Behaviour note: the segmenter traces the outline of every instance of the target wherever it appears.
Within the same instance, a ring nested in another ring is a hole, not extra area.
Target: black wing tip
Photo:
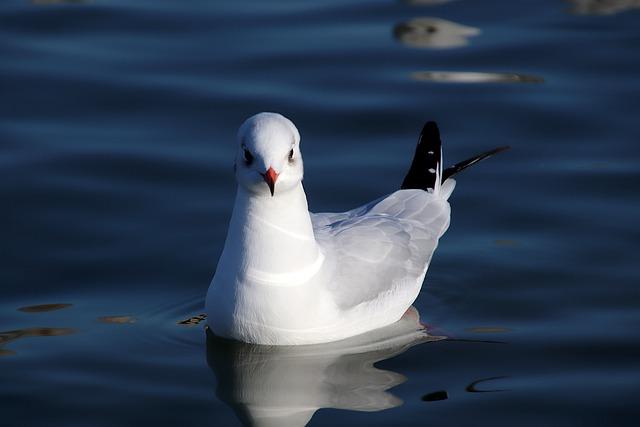
[[[427,121],[423,126],[417,145],[411,166],[401,186],[401,189],[421,189],[426,191],[432,190],[436,187],[437,175],[431,171],[440,170],[441,156],[441,142],[439,129],[435,121]]]
[[[421,134],[424,136],[435,137],[440,138],[440,133],[439,128],[436,122],[434,121],[427,121],[424,125]]]
[[[495,155],[501,152],[509,150],[512,147],[508,146],[501,146],[480,154],[468,159],[458,163],[452,166],[447,168],[443,171],[442,182],[464,170],[473,165],[479,162]]]

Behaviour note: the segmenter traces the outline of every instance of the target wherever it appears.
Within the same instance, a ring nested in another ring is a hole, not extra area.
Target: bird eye
[[[291,149],[288,155],[288,157],[289,161],[293,161],[294,154],[294,150],[292,149]]]
[[[250,151],[245,148],[243,151],[244,159],[246,164],[249,165],[253,162],[253,156],[250,152]]]

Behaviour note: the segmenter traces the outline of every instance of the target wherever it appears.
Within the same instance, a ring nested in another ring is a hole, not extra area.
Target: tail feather
[[[420,189],[438,194],[442,180],[442,150],[439,130],[435,122],[429,121],[424,126],[420,135],[413,160],[410,168],[401,185],[401,189]]]
[[[465,169],[475,164],[500,152],[510,149],[510,146],[502,146],[480,154],[468,159],[458,163],[445,169],[442,175],[442,182],[455,175]]]
[[[420,135],[411,166],[401,185],[401,189],[420,189],[437,194],[440,192],[441,186],[445,181],[463,170],[485,159],[510,148],[509,146],[499,147],[455,164],[443,170],[442,151],[442,146],[439,129],[435,122],[429,121],[424,126]],[[452,188],[447,191],[451,192]]]

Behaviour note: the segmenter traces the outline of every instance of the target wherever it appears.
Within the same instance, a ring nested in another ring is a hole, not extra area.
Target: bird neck
[[[305,193],[301,183],[293,189],[272,196],[251,193],[239,185],[224,251],[230,250],[233,257],[241,262],[241,270],[253,281],[279,283],[304,281],[305,277],[311,275],[323,258],[315,239]]]

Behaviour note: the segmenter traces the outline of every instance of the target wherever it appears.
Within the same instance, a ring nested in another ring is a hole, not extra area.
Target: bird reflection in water
[[[480,29],[463,25],[443,19],[427,17],[413,19],[396,25],[393,32],[396,39],[406,45],[411,47],[437,49],[443,49],[461,47],[469,44],[468,38],[481,34]]]
[[[402,405],[402,401],[387,391],[407,380],[402,374],[375,368],[374,363],[399,355],[416,344],[445,339],[445,337],[430,336],[420,321],[418,311],[411,307],[401,320],[387,327],[341,341],[327,344],[298,346],[265,346],[248,344],[222,339],[207,331],[207,360],[217,379],[217,397],[232,408],[243,424],[253,426],[304,426],[309,422],[316,411],[321,408],[332,408],[359,411],[378,411]]]

